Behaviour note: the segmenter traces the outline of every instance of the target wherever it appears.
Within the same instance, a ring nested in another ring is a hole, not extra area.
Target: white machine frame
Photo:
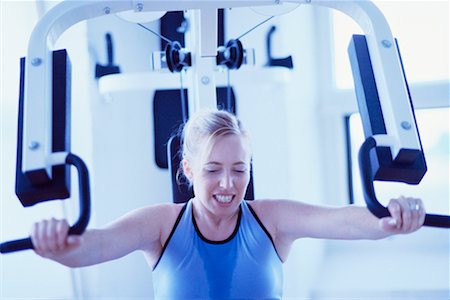
[[[26,62],[24,90],[23,159],[22,172],[45,169],[51,179],[51,165],[48,158],[52,152],[52,53],[55,42],[64,31],[80,21],[100,16],[131,10],[138,12],[157,11],[192,10],[193,28],[188,45],[193,56],[189,79],[192,87],[189,92],[190,106],[194,111],[204,107],[215,108],[216,93],[213,73],[215,66],[217,38],[217,9],[224,8],[278,5],[284,2],[323,6],[338,10],[355,20],[365,33],[386,127],[387,135],[375,136],[379,146],[389,146],[394,159],[401,149],[421,150],[418,134],[414,127],[415,123],[397,47],[388,24],[380,10],[371,2],[367,0],[347,1],[292,0],[163,0],[119,1],[115,0],[85,1],[66,0],[57,5],[42,17],[35,27],[30,38]]]

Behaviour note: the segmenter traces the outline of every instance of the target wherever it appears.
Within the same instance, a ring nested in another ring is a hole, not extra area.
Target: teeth
[[[222,203],[227,203],[231,202],[231,201],[233,197],[234,196],[228,195],[215,195],[216,200],[217,200]]]

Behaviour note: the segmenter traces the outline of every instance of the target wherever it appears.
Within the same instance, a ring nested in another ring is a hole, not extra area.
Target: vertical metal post
[[[211,9],[191,10],[188,17],[190,24],[190,28],[189,33],[186,37],[186,45],[192,54],[192,68],[188,71],[190,72],[189,79],[191,88],[188,91],[190,114],[202,108],[216,109],[217,105],[216,87],[214,73],[216,66],[217,40],[217,9]]]

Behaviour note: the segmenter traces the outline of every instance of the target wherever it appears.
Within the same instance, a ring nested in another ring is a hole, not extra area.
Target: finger
[[[402,225],[401,208],[401,207],[398,200],[394,199],[391,199],[388,205],[389,214],[390,213],[392,218],[395,219],[395,225],[396,229],[400,229]]]
[[[39,225],[37,235],[39,242],[39,248],[41,252],[43,255],[47,252],[49,251],[49,249],[47,239],[47,233],[48,222],[47,220],[43,220]]]
[[[51,218],[51,219],[48,223],[46,234],[47,238],[47,243],[49,251],[53,253],[58,251],[57,236],[56,229],[58,221],[54,218]]]
[[[424,223],[426,214],[425,210],[424,205],[421,199],[417,199],[417,203],[419,207],[419,208],[418,212],[419,216],[417,220],[417,228],[420,228]]]
[[[410,231],[416,231],[420,226],[420,221],[421,213],[420,208],[419,199],[413,198],[411,198],[411,203],[410,201],[412,219]]]
[[[37,254],[39,254],[41,253],[41,249],[39,237],[39,230],[40,224],[41,223],[37,222],[33,224],[33,225],[31,233],[31,238],[33,246],[34,249]]]
[[[415,231],[420,228],[421,224],[420,225],[421,214],[423,214],[423,208],[421,211],[421,203],[420,199],[414,198],[409,198],[409,202],[411,213],[411,219],[412,217],[411,224],[409,231],[411,232]]]
[[[60,220],[57,224],[56,231],[57,237],[57,241],[56,239],[58,250],[62,250],[65,249],[66,245],[66,241],[69,228],[69,226],[67,220]]]
[[[402,212],[401,214],[402,218],[402,223],[401,230],[404,232],[410,232],[413,224],[413,212],[415,209],[415,201],[414,201],[409,198],[405,198],[400,201],[401,208]]]

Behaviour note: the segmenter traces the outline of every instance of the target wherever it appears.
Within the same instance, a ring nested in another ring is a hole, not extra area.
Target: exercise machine
[[[230,69],[237,69],[242,64],[244,48],[238,39],[229,41],[224,49],[217,49],[217,10],[221,8],[246,7],[281,6],[285,4],[298,5],[316,5],[339,10],[357,22],[365,34],[354,37],[349,48],[359,107],[367,140],[361,148],[360,161],[365,199],[371,212],[380,217],[388,216],[388,210],[377,201],[373,185],[373,180],[394,181],[418,184],[426,173],[426,164],[415,119],[413,107],[397,44],[383,15],[377,7],[369,1],[275,0],[193,0],[177,1],[173,0],[121,1],[102,0],[98,1],[62,1],[41,18],[32,33],[26,58],[22,61],[17,165],[16,192],[24,207],[44,201],[69,198],[70,194],[70,179],[67,164],[74,164],[79,170],[80,182],[80,202],[82,214],[70,233],[81,234],[86,227],[89,219],[89,183],[87,171],[82,160],[70,153],[68,138],[69,119],[61,117],[70,115],[67,109],[70,97],[70,64],[66,52],[52,50],[55,41],[64,31],[80,21],[100,16],[130,11],[137,13],[182,10],[192,11],[193,21],[191,42],[188,51],[175,42],[166,47],[164,55],[172,72],[189,68],[192,89],[188,90],[189,110],[193,112],[201,108],[215,108],[217,96],[213,73],[217,65],[224,65]],[[4,253],[32,248],[30,239],[3,243],[0,247],[0,252]],[[427,214],[425,225],[450,228],[450,216]]]

